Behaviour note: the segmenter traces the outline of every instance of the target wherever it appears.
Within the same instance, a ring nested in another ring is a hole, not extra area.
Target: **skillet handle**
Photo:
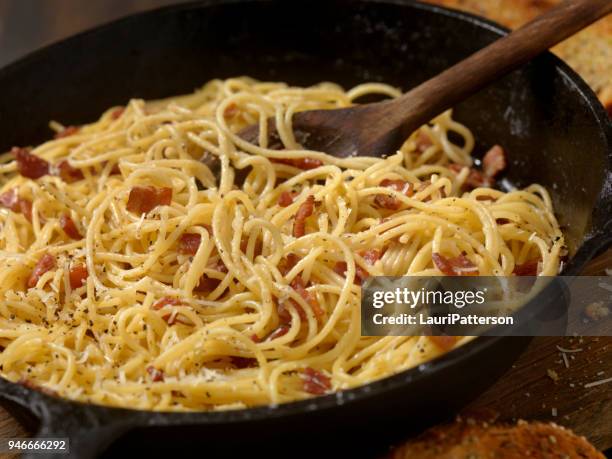
[[[101,456],[104,451],[117,439],[130,428],[126,426],[114,424],[105,425],[99,425],[88,419],[72,417],[56,412],[52,418],[42,422],[40,428],[33,439],[54,439],[67,438],[69,443],[68,453],[56,452],[42,453],[27,453],[20,456],[25,459],[93,459]]]
[[[38,418],[40,426],[34,438],[39,440],[65,438],[69,439],[68,453],[62,452],[24,452],[20,457],[28,459],[60,458],[65,459],[71,458],[86,459],[99,457],[113,441],[117,439],[135,425],[134,419],[129,415],[129,409],[123,414],[102,406],[91,406],[59,399],[0,378],[0,398],[7,409],[17,417],[23,420]]]

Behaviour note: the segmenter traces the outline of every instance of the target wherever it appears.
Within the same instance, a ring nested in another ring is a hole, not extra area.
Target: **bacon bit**
[[[418,186],[417,192],[421,192],[426,190],[431,184],[432,183],[430,180],[426,180],[426,181],[420,183],[419,188]]]
[[[534,259],[519,265],[515,265],[513,272],[516,276],[536,276],[538,273],[538,267],[540,260],[538,259]]]
[[[28,379],[22,378],[17,383],[29,389],[38,391],[46,395],[53,396],[58,396],[57,392],[52,389],[39,385]]]
[[[184,233],[181,237],[179,243],[178,252],[182,254],[189,255],[195,255],[201,243],[201,235],[197,233]]]
[[[19,210],[18,203],[18,195],[16,189],[11,189],[1,194],[0,195],[0,205],[11,210],[16,212]]]
[[[156,302],[150,307],[154,310],[159,310],[166,306],[186,306],[179,299],[168,297],[164,297]],[[170,326],[175,324],[178,320],[177,315],[172,313],[169,313],[162,316],[162,319],[166,321]]]
[[[46,175],[49,174],[50,166],[47,161],[31,153],[29,148],[24,148],[14,147],[11,151],[15,156],[17,164],[17,171],[23,176],[34,180]]]
[[[69,277],[71,289],[77,289],[83,286],[86,282],[88,275],[88,271],[85,265],[82,264],[72,267],[69,273]]]
[[[370,249],[360,252],[360,254],[369,265],[373,265],[380,259],[381,255],[380,251],[379,251],[375,249]]]
[[[253,254],[255,257],[261,255],[263,248],[263,244],[261,240],[262,239],[256,239]],[[250,238],[242,237],[240,247],[241,251],[246,253],[248,247],[249,239]]]
[[[20,213],[30,222],[32,222],[32,202],[27,199],[23,199],[19,198],[19,203]]]
[[[428,339],[432,342],[439,348],[443,351],[448,351],[452,349],[456,344],[459,340],[459,338],[454,336],[428,336]]]
[[[47,272],[55,268],[56,266],[56,261],[54,257],[46,252],[41,258],[35,266],[28,280],[27,284],[28,288],[32,288],[36,286],[41,277]]]
[[[385,179],[381,181],[380,185],[384,187],[388,187],[396,191],[404,194],[409,197],[413,196],[414,193],[413,184],[399,179],[395,180]]]
[[[295,158],[291,159],[287,158],[275,158],[271,159],[272,162],[277,163],[283,164],[295,167],[302,170],[309,170],[314,169],[323,165],[323,161],[313,158],[306,157],[302,158]]]
[[[472,263],[466,256],[462,254],[457,257],[451,258],[450,259],[438,253],[433,253],[432,258],[435,265],[438,269],[446,275],[453,276],[473,276],[479,274],[477,266]]]
[[[159,310],[168,305],[176,306],[180,306],[184,304],[179,299],[175,298],[168,297],[164,297],[153,304],[152,307],[153,310]]]
[[[374,201],[377,206],[385,209],[394,210],[398,210],[401,205],[400,201],[393,196],[386,195],[382,194],[375,195]]]
[[[286,307],[284,303],[277,304],[277,313],[279,317],[281,324],[290,324],[292,320],[291,314],[287,307]],[[307,320],[306,314],[304,310],[300,304],[290,299],[292,305],[294,306],[301,320]]]
[[[368,272],[360,266],[356,264],[355,267],[355,273],[354,284],[358,285],[362,285],[363,282],[370,276]],[[347,262],[337,262],[334,267],[334,271],[338,274],[342,276],[346,276],[347,266]]]
[[[281,325],[273,331],[270,334],[267,339],[269,340],[273,340],[281,337],[285,335],[289,332],[290,328],[290,326],[284,324],[282,325]]]
[[[478,170],[469,167],[469,173],[464,183],[468,188],[472,189],[482,187],[489,187],[494,185],[494,180],[486,176]],[[451,171],[457,174],[459,174],[463,168],[468,166],[464,166],[457,164],[453,163],[448,166]]]
[[[54,135],[54,139],[58,139],[67,137],[75,134],[80,131],[80,127],[75,126],[71,125],[73,126],[68,126],[63,129],[63,130],[59,132]]]
[[[164,371],[159,369],[157,369],[153,366],[147,366],[146,370],[150,376],[152,381],[155,382],[163,382],[164,380]]]
[[[320,306],[316,297],[306,290],[306,287],[302,278],[300,274],[293,279],[291,283],[291,287],[308,303],[312,309],[314,314],[318,319],[323,317],[324,313]]]
[[[253,368],[257,366],[257,359],[253,358],[236,356],[231,356],[230,359],[232,365],[238,369]]]
[[[416,139],[416,148],[420,153],[424,153],[429,147],[433,145],[433,143],[430,138],[425,132],[421,131],[419,131],[419,132]]]
[[[278,204],[282,207],[287,207],[293,203],[294,201],[294,197],[298,194],[293,192],[283,191],[280,196],[278,202]]]
[[[0,195],[0,206],[7,208],[16,213],[21,213],[28,221],[32,222],[32,204],[31,200],[19,198],[16,189],[12,189]]]
[[[304,203],[301,204],[296,214],[293,229],[293,236],[297,238],[301,237],[305,235],[305,220],[313,214],[314,208],[314,195],[309,195],[306,199]]]
[[[252,334],[250,338],[255,343],[260,343],[262,341],[258,336],[257,334]]]
[[[76,225],[72,219],[68,214],[61,214],[59,222],[60,222],[60,226],[67,236],[75,240],[79,240],[83,238],[78,229]]]
[[[127,210],[131,212],[140,214],[149,212],[153,209],[160,205],[170,205],[172,200],[172,188],[159,188],[151,186],[134,186],[130,192],[127,206]]]
[[[401,180],[384,179],[379,186],[388,187],[409,197],[412,197],[414,193],[414,188],[412,183]],[[402,203],[394,197],[384,194],[377,194],[374,200],[379,207],[391,210],[398,210]]]
[[[125,110],[124,106],[116,109],[111,112],[111,119],[116,120],[120,118],[123,114]]]
[[[223,116],[226,118],[232,118],[238,114],[239,110],[236,104],[234,103],[230,103],[226,108],[224,111]]]
[[[483,171],[486,177],[493,178],[506,168],[507,164],[504,151],[502,147],[498,145],[494,145],[484,156],[482,161],[483,167]]]
[[[222,281],[216,278],[212,278],[204,274],[200,279],[199,284],[193,289],[197,292],[209,293],[216,289]],[[219,261],[213,268],[213,269],[222,273],[227,273],[228,270],[223,261],[219,260]]]
[[[314,369],[310,367],[308,367],[303,370],[303,387],[304,391],[314,395],[322,395],[331,389],[331,378],[326,375],[322,372]]]
[[[299,258],[295,253],[290,253],[284,258],[280,260],[279,266],[279,270],[283,276],[286,276],[291,269],[299,262]]]
[[[57,166],[59,176],[64,182],[69,183],[73,183],[84,179],[83,172],[79,169],[75,168],[71,166],[68,160],[62,160]]]

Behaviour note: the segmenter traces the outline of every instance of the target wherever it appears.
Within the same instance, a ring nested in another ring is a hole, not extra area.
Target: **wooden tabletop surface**
[[[584,383],[612,377],[612,338],[589,338],[581,339],[541,337],[535,338],[527,350],[501,379],[467,408],[468,412],[486,410],[499,413],[501,420],[526,419],[552,421],[565,426],[586,437],[601,450],[612,448],[612,383],[584,389]],[[178,0],[92,0],[85,2],[78,0],[58,0],[43,2],[36,0],[0,0],[0,65],[4,65],[30,50],[92,26],[132,12],[182,1]],[[13,438],[31,435],[0,406],[0,438]],[[601,274],[605,268],[612,268],[612,250],[590,264],[585,274]],[[580,349],[580,352],[567,354],[568,367],[564,362],[558,347]]]

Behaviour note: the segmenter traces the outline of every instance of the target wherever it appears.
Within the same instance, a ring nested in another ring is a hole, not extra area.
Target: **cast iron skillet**
[[[50,134],[46,123],[52,118],[72,125],[93,120],[108,106],[125,103],[131,97],[157,98],[191,91],[210,79],[242,75],[306,85],[329,79],[347,86],[368,80],[381,81],[409,89],[506,33],[501,27],[474,16],[406,1],[254,1],[210,1],[166,8],[133,16],[79,35],[34,53],[0,71],[0,151],[45,140]],[[0,379],[0,390],[12,412],[38,430],[38,436],[70,437],[73,457],[92,457],[100,454],[118,437],[106,454],[132,451],[140,454],[175,453],[179,447],[211,455],[237,453],[302,456],[338,453],[360,456],[381,452],[389,442],[443,418],[464,405],[500,376],[527,344],[528,338],[481,338],[430,363],[364,387],[307,401],[235,411],[190,413],[156,413],[88,405],[57,399]],[[510,153],[511,166],[505,179],[518,186],[536,182],[549,188],[573,255],[563,272],[575,275],[596,252],[610,244],[612,223],[611,122],[591,90],[571,69],[548,53],[456,107],[455,117],[475,131],[478,155],[497,142]],[[537,300],[524,308],[538,308]]]

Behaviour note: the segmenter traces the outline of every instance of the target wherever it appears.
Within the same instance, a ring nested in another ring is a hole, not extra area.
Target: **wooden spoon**
[[[375,103],[352,106],[348,108],[297,112],[293,117],[293,128],[296,139],[305,149],[324,152],[339,157],[356,156],[378,156],[395,152],[412,132],[445,110],[450,108],[522,65],[546,50],[612,11],[612,0],[568,0],[558,5],[529,23],[495,42],[396,99]],[[239,136],[252,143],[258,143],[259,125],[254,125],[241,130]],[[274,133],[274,120],[268,120],[270,133]]]

